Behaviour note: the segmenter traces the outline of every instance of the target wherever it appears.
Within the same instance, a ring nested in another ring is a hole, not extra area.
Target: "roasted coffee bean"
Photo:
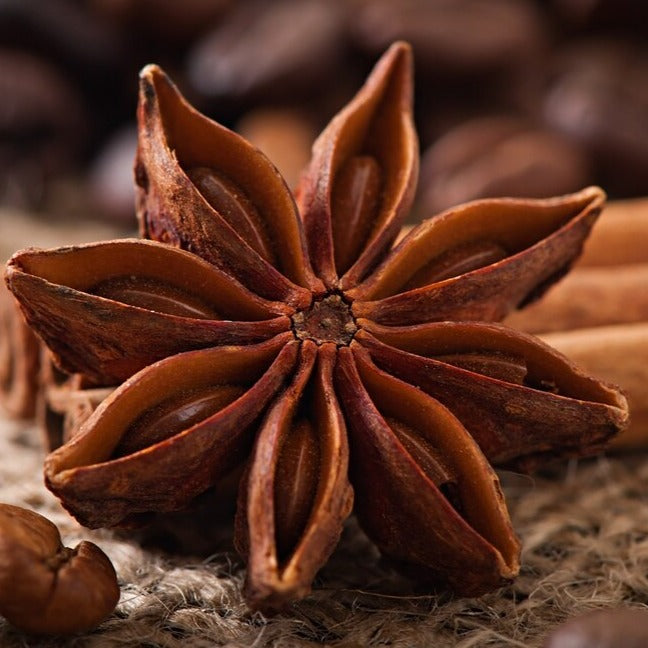
[[[52,177],[68,171],[79,161],[88,129],[87,117],[82,101],[75,89],[57,69],[48,63],[29,54],[0,49],[0,95],[3,99],[0,103],[0,203],[24,207],[38,207],[42,202],[47,181]]]
[[[132,230],[136,230],[136,221],[133,188],[133,162],[135,155],[137,138],[134,126],[127,126],[114,133],[104,145],[93,163],[87,180],[90,198],[93,206],[101,217],[119,226],[123,226]]]
[[[408,0],[397,2],[390,0],[379,0],[363,3],[353,21],[356,37],[370,52],[380,52],[394,40],[403,39],[411,43],[414,49],[417,65],[442,73],[488,69],[499,66],[509,67],[511,62],[519,61],[536,52],[543,45],[545,38],[544,28],[534,4],[525,0],[492,0],[488,3],[477,0]]]
[[[521,118],[507,117],[487,117],[469,121],[451,130],[430,147],[423,158],[419,188],[421,211],[426,216],[472,199],[500,196],[527,197],[546,197],[574,191],[587,184],[589,176],[588,159],[579,146],[561,135],[536,126]]]
[[[648,50],[632,46],[628,43],[593,41],[565,51],[558,63],[560,69],[547,94],[544,104],[544,116],[549,127],[566,134],[587,148],[593,158],[600,176],[598,180],[610,193],[620,195],[645,194],[648,186],[648,57]]]
[[[232,0],[184,0],[180,2],[174,0],[91,0],[86,0],[93,13],[125,32],[132,32],[143,35],[147,40],[166,45],[166,49],[173,48],[189,43],[215,25],[232,3]]]
[[[648,34],[648,5],[644,2],[633,0],[566,0],[553,0],[552,4],[561,22],[577,28],[588,28],[620,29],[640,34]]]
[[[91,85],[93,90],[110,85],[121,80],[106,73],[116,71],[122,64],[127,49],[122,36],[96,14],[85,7],[86,3],[73,0],[48,0],[44,2],[26,2],[22,0],[3,0],[0,4],[0,42],[6,47],[24,50],[61,69],[65,69],[68,75],[81,85]]]
[[[193,87],[208,98],[229,98],[234,100],[254,96],[284,96],[305,87],[312,89],[336,68],[340,61],[341,47],[341,15],[338,4],[319,0],[282,0],[274,3],[249,2],[238,5],[221,25],[196,44],[188,59],[188,74]]]

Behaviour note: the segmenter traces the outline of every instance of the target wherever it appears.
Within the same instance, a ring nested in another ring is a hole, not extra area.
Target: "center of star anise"
[[[304,340],[309,339],[320,345],[326,342],[332,342],[338,345],[348,345],[352,340],[357,328],[350,306],[339,294],[331,294],[321,299],[313,302],[308,309],[297,312],[292,318],[294,335],[299,339]]]

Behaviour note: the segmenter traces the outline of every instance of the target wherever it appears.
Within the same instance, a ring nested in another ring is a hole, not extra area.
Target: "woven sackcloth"
[[[43,452],[38,431],[32,425],[0,419],[0,501],[27,506],[59,524],[66,545],[73,546],[81,539],[91,539],[104,549],[114,563],[121,587],[121,599],[115,613],[93,633],[65,640],[27,637],[0,620],[0,644],[3,648],[73,646],[105,647],[136,646],[167,648],[220,646],[237,647],[301,647],[323,645],[353,648],[364,646],[459,648],[494,646],[539,647],[549,630],[567,617],[592,609],[621,605],[642,606],[648,602],[648,456],[597,457],[559,466],[539,476],[502,475],[513,522],[524,544],[521,574],[511,586],[477,599],[458,599],[444,593],[429,593],[398,577],[380,558],[352,519],[348,524],[338,548],[317,578],[312,595],[283,614],[270,619],[248,610],[240,594],[245,568],[226,543],[214,553],[191,556],[168,553],[156,548],[144,548],[139,541],[107,531],[90,531],[79,526],[44,487],[42,479]]]

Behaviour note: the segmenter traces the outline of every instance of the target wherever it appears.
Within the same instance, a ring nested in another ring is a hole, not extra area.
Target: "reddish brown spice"
[[[46,459],[46,483],[81,522],[92,527],[126,524],[144,513],[181,509],[237,467],[245,466],[238,497],[236,544],[248,563],[246,590],[251,607],[275,610],[308,593],[314,577],[335,546],[352,504],[368,534],[385,554],[418,574],[470,596],[498,587],[518,574],[519,547],[492,464],[527,469],[546,459],[595,453],[627,422],[627,405],[619,391],[585,375],[564,357],[536,339],[493,322],[537,297],[571,266],[603,205],[604,193],[598,187],[549,200],[489,199],[461,205],[423,222],[392,247],[413,200],[419,155],[412,117],[411,48],[398,42],[383,56],[361,90],[320,135],[294,199],[274,166],[244,139],[193,110],[159,68],[149,65],[141,74],[138,153],[136,164],[137,202],[142,235],[150,240],[124,240],[46,251],[26,250],[12,257],[6,277],[27,318],[66,369],[100,385],[121,384],[82,425],[77,435]]]

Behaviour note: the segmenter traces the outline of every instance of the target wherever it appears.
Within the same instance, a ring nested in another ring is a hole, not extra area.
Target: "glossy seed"
[[[473,352],[460,354],[451,354],[435,356],[435,359],[460,368],[492,378],[514,384],[522,385],[527,377],[527,367],[524,358],[501,353]]]
[[[218,313],[201,299],[179,288],[152,278],[132,276],[116,277],[102,281],[88,291],[93,294],[129,305],[175,316],[203,319],[220,319]]]
[[[293,550],[305,528],[311,511],[317,488],[319,468],[319,446],[314,428],[307,420],[301,420],[294,425],[283,442],[276,468],[274,500],[277,554],[280,560],[285,559]]]
[[[402,422],[392,418],[386,418],[387,422],[405,448],[425,475],[434,483],[451,505],[460,515],[464,515],[458,487],[454,473],[443,463],[438,452],[427,439],[423,437],[413,429]]]
[[[260,255],[273,265],[277,262],[270,242],[265,232],[261,217],[256,207],[241,188],[236,185],[233,181],[219,174],[215,170],[204,167],[196,167],[186,171],[187,175],[207,201],[238,234]]]
[[[337,274],[343,274],[360,254],[371,232],[379,202],[381,187],[381,171],[376,159],[370,156],[354,156],[349,159],[336,175],[331,204],[333,239]]]
[[[434,258],[414,274],[404,286],[402,290],[410,290],[457,276],[461,275],[497,262],[507,257],[509,253],[498,243],[487,241],[477,241],[459,245]]]
[[[386,418],[388,424],[405,448],[425,474],[434,484],[438,486],[446,482],[451,481],[452,477],[445,467],[436,455],[435,451],[432,445],[413,429],[402,422],[392,418]]]
[[[114,456],[123,456],[136,452],[177,434],[216,413],[235,400],[246,391],[242,386],[225,385],[206,389],[188,391],[165,400],[157,406],[147,411],[135,420],[128,430],[115,450]]]

